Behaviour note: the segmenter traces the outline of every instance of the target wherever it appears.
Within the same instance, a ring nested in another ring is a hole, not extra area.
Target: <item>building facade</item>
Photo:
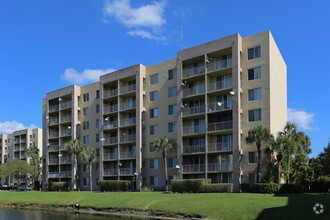
[[[216,183],[234,183],[234,191],[238,191],[239,183],[256,181],[256,146],[244,143],[249,130],[258,125],[266,126],[274,135],[282,129],[287,119],[287,102],[286,65],[270,32],[266,31],[261,33],[242,38],[238,33],[177,52],[177,58],[149,66],[139,64],[101,76],[99,81],[85,86],[71,86],[48,93],[43,101],[43,117],[44,143],[46,155],[46,181],[69,181],[73,183],[73,164],[72,155],[65,151],[64,144],[74,138],[80,139],[83,143],[94,147],[100,158],[93,168],[93,186],[97,189],[97,180],[118,179],[131,180],[137,188],[148,186],[163,188],[165,184],[164,171],[164,164],[161,154],[152,149],[152,144],[157,137],[166,136],[175,140],[175,149],[168,154],[168,174],[170,179],[183,178],[209,178]],[[89,189],[88,164],[80,162],[78,173],[81,189]],[[265,172],[265,155],[263,157],[261,174]]]

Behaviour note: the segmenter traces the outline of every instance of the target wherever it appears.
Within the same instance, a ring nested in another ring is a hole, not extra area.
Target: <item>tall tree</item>
[[[255,143],[257,147],[258,158],[257,165],[257,181],[259,184],[260,180],[260,172],[261,154],[261,148],[262,142],[266,142],[266,143],[270,142],[270,141],[272,137],[268,128],[264,128],[260,125],[253,128],[249,131],[249,135],[250,136],[246,137],[246,142],[249,144]]]
[[[165,136],[158,138],[153,142],[152,147],[160,153],[161,151],[164,162],[165,179],[165,183],[166,191],[168,191],[168,181],[167,164],[167,155],[169,151],[173,149],[174,145],[174,141],[173,140],[168,138]]]
[[[2,178],[13,177],[14,179],[18,177],[18,180],[15,181],[21,183],[23,179],[26,175],[31,174],[33,171],[33,167],[30,165],[25,161],[17,159],[15,159],[1,166],[1,170],[0,172],[2,176]]]
[[[33,185],[33,189],[35,189],[35,182],[36,176],[39,183],[39,185],[41,185],[40,182],[41,180],[39,179],[41,172],[41,165],[43,158],[39,156],[39,150],[37,147],[33,146],[31,148],[30,146],[26,152],[27,157],[31,158],[30,159],[30,164],[33,168]]]
[[[84,161],[89,163],[89,170],[90,182],[89,180],[90,187],[90,191],[92,191],[92,164],[98,160],[96,152],[94,148],[90,146],[87,146],[86,148],[85,146],[81,152],[81,156],[83,160]]]
[[[69,142],[65,143],[65,147],[67,151],[72,153],[74,157],[74,180],[73,189],[76,190],[77,190],[77,177],[78,159],[78,154],[82,151],[83,147],[83,144],[77,139],[73,139]]]

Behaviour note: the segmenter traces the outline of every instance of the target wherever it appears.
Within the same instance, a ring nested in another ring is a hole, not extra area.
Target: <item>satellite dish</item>
[[[217,102],[217,104],[220,108],[222,106],[222,102]]]

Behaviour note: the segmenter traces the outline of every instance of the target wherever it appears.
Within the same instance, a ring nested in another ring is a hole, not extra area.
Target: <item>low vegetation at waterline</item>
[[[291,194],[285,195],[263,194],[235,193],[194,193],[196,194],[184,193],[150,192],[111,192],[107,193],[91,192],[20,192],[0,191],[0,205],[21,204],[34,204],[52,206],[72,206],[77,203],[82,207],[105,208],[123,208],[137,210],[142,210],[161,211],[172,214],[179,213],[194,216],[201,216],[208,219],[289,219],[314,219],[317,217],[321,217],[325,218],[330,217],[330,194]],[[316,203],[323,204],[324,212],[318,216],[314,213],[313,208]]]

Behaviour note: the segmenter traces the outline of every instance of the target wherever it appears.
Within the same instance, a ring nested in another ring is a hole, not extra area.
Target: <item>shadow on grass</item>
[[[288,197],[288,203],[285,207],[280,207],[265,209],[261,212],[257,218],[259,220],[267,219],[267,220],[290,219],[306,219],[310,220],[319,219],[325,219],[330,220],[330,194],[288,194],[284,195],[274,195],[274,197]],[[323,213],[317,215],[312,208],[318,203],[323,205]]]

